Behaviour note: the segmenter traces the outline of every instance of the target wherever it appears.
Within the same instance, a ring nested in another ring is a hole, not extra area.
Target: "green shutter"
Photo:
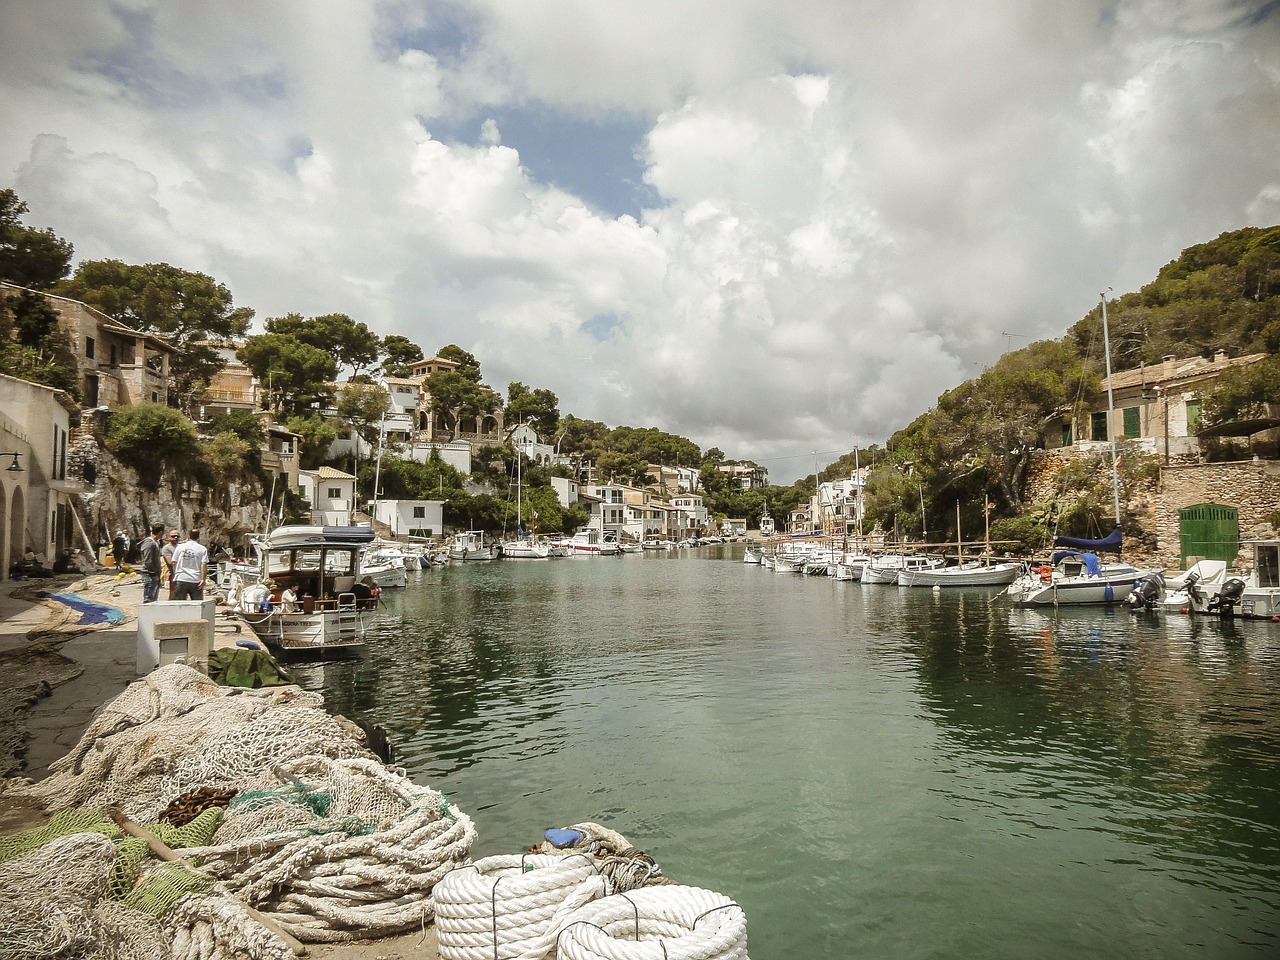
[[[1091,440],[1096,441],[1108,440],[1107,417],[1107,412],[1097,412],[1092,414],[1091,419]]]
[[[1201,418],[1201,402],[1197,399],[1186,401],[1186,408],[1187,430],[1189,436],[1194,436],[1199,430]]]
[[[1124,436],[1127,438],[1137,438],[1141,436],[1140,415],[1140,411],[1138,407],[1130,407],[1123,410],[1123,422]]]

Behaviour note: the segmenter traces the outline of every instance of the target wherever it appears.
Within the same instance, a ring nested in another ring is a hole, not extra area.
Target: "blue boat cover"
[[[1100,540],[1076,538],[1064,536],[1056,536],[1053,545],[1065,547],[1081,551],[1106,552],[1121,554],[1121,530],[1118,526],[1105,538]]]
[[[1071,556],[1079,556],[1083,562],[1087,574],[1091,576],[1099,576],[1100,568],[1100,559],[1096,554],[1071,550],[1063,550],[1052,553],[1051,562],[1055,565],[1063,558]]]

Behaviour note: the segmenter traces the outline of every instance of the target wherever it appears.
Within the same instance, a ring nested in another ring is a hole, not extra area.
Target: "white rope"
[[[690,886],[669,885],[645,888],[597,900],[579,909],[560,933],[556,946],[558,960],[748,960],[745,914],[737,904],[718,893]]]
[[[606,881],[598,875],[592,858],[581,855],[559,856],[528,854],[521,856],[494,856],[452,871],[435,885],[434,894],[440,960],[535,960],[550,956],[559,932],[581,906],[608,893]]]

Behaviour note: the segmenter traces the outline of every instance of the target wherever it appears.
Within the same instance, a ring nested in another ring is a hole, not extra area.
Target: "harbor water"
[[[332,711],[385,726],[410,777],[447,793],[479,827],[475,857],[521,852],[550,828],[591,820],[619,830],[678,881],[726,893],[745,908],[753,958],[922,958],[1271,957],[1280,952],[1280,625],[1088,608],[1061,611],[1014,608],[993,589],[936,592],[785,575],[741,563],[741,546],[616,557],[466,564],[412,574],[406,590],[385,593],[380,622],[362,661],[301,668],[302,683],[323,692]]]

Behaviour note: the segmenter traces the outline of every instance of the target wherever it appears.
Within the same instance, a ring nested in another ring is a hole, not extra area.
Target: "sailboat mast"
[[[1116,527],[1121,525],[1120,512],[1117,454],[1115,434],[1114,404],[1106,297],[1106,292],[1100,294],[1104,343],[1104,353],[1106,369],[1108,400],[1108,435],[1110,439],[1111,461],[1113,484],[1113,497]]]

